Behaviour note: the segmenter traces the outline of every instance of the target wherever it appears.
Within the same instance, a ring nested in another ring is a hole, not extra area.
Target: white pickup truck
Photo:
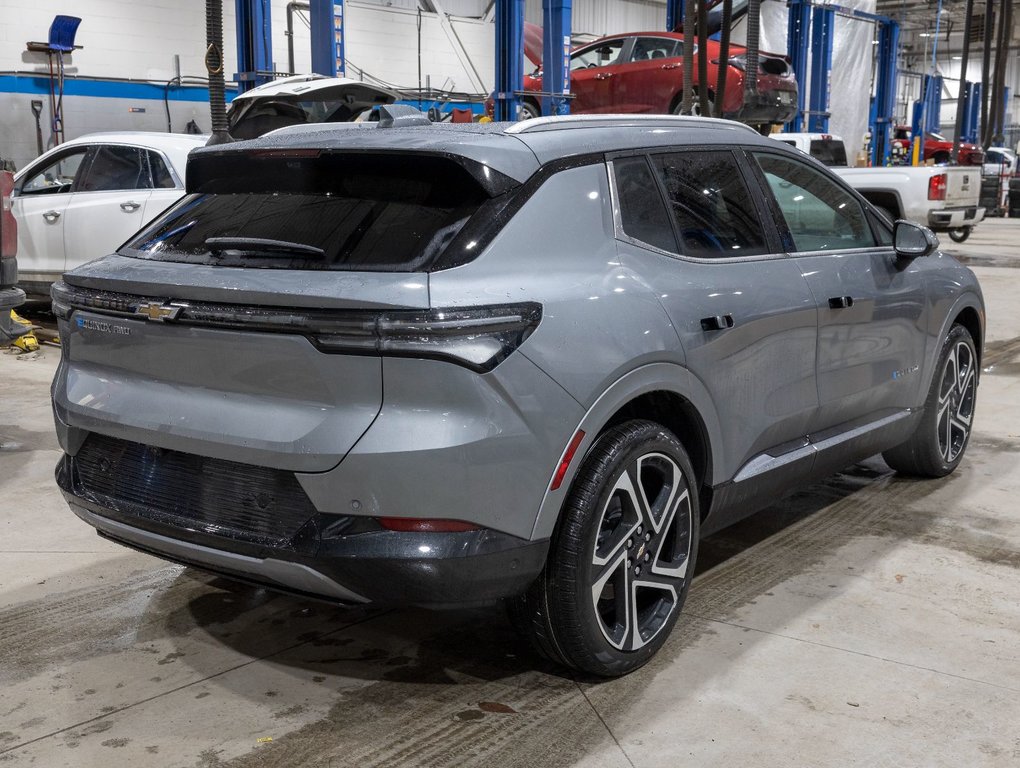
[[[985,209],[979,206],[981,182],[980,167],[940,166],[900,166],[855,168],[847,167],[845,145],[840,137],[827,134],[811,133],[778,133],[771,137],[804,151],[827,165],[891,220],[906,219],[925,225],[938,232],[947,232],[953,241],[962,242],[967,239],[972,228],[984,218]]]

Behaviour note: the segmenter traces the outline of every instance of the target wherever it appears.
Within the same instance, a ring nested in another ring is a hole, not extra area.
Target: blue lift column
[[[964,127],[962,133],[963,140],[972,143],[977,143],[980,118],[980,110],[982,83],[968,83],[967,96],[967,113],[965,116]]]
[[[271,0],[236,0],[236,24],[239,92],[243,92],[271,80],[273,71],[271,33]]]
[[[542,116],[569,115],[569,99],[564,97],[570,95],[570,51],[572,0],[543,0],[543,90],[550,94],[542,97]]]
[[[790,0],[788,8],[788,53],[798,86],[798,106],[797,113],[787,125],[788,132],[802,132],[805,128],[804,118],[806,109],[811,17],[811,3],[807,0]]]
[[[812,59],[808,131],[813,132],[827,133],[829,129],[829,118],[830,76],[832,64],[833,32],[835,12],[831,7],[818,6],[812,9],[811,50]]]
[[[897,78],[897,64],[899,48],[899,23],[888,19],[881,19],[877,25],[878,43],[876,52],[878,63],[876,78],[876,89],[872,112],[872,124],[871,161],[873,166],[883,166],[888,164],[890,157],[890,141],[892,136]]]
[[[518,101],[517,93],[523,89],[523,48],[524,0],[495,0],[496,5],[495,22],[496,45],[495,68],[495,90],[494,109],[496,121],[512,121],[517,119]]]
[[[310,0],[311,52],[313,73],[327,76],[344,77],[346,73],[344,26],[344,0]]]
[[[685,18],[685,0],[667,0],[666,5],[666,29],[671,32],[676,31],[678,27],[682,24]]]

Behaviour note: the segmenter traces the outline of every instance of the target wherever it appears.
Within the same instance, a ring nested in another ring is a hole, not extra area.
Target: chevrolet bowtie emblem
[[[182,305],[164,304],[153,302],[136,305],[135,314],[143,316],[149,320],[156,321],[175,320],[184,307]]]

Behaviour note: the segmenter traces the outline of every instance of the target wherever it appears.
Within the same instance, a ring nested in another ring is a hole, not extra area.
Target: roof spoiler
[[[432,122],[426,114],[408,105],[391,104],[379,106],[379,119],[376,127],[382,129],[387,128],[430,125]]]

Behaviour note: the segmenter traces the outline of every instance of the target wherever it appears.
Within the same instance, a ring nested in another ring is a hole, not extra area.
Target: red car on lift
[[[650,113],[667,114],[679,112],[683,87],[682,34],[667,32],[640,32],[607,36],[578,47],[570,55],[571,114],[606,113]],[[787,122],[797,111],[797,85],[788,58],[777,54],[760,52],[757,96],[751,101],[745,101],[746,51],[744,47],[731,45],[725,93],[723,97],[723,116],[750,124],[763,126]],[[719,46],[718,41],[708,40],[709,99],[713,105],[719,96],[715,91],[719,68]],[[541,97],[523,96],[521,100],[521,118],[541,116]],[[541,43],[530,39],[526,28],[525,53],[531,61],[541,67]],[[524,78],[524,91],[543,91],[542,72],[537,70]],[[695,59],[695,82],[697,78],[697,63]]]
[[[930,132],[925,137],[923,148],[923,161],[931,160],[936,164],[946,164],[951,161],[953,142],[938,134]],[[897,125],[891,142],[893,154],[904,158],[905,162],[909,163],[912,150],[912,130],[910,125]],[[973,144],[963,142],[960,147],[959,160],[959,165],[982,165],[984,161],[984,153],[981,148]]]

